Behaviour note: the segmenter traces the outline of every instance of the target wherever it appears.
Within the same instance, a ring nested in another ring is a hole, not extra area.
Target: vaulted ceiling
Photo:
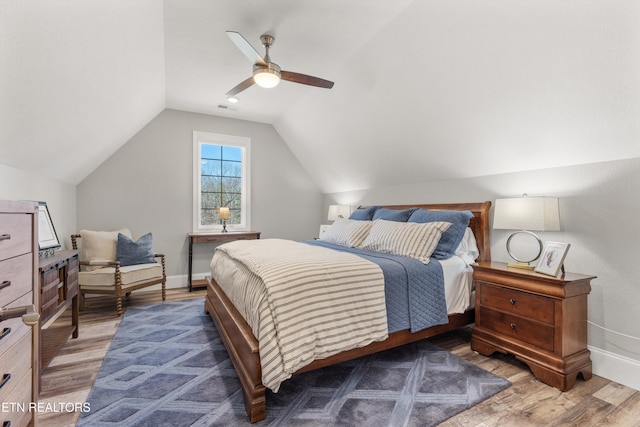
[[[0,0],[0,163],[77,184],[166,107],[272,124],[323,192],[328,192],[448,179],[635,157],[640,157],[640,2],[594,0],[579,2],[564,0],[268,0],[47,0]],[[224,93],[251,75],[251,64],[225,35],[226,29],[241,32],[261,54],[260,35],[266,32],[276,37],[270,57],[283,68],[335,81],[331,91],[285,82],[271,90],[254,86],[239,94],[239,104],[228,104]]]

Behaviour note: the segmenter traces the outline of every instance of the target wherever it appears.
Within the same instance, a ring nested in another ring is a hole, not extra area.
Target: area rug
[[[249,426],[239,381],[213,323],[205,312],[203,298],[128,308],[117,331],[87,400],[91,410],[81,414],[77,426]],[[508,381],[484,370],[426,341],[372,355],[296,376],[285,382],[278,393],[267,392],[267,418],[256,426],[434,426],[510,386]]]

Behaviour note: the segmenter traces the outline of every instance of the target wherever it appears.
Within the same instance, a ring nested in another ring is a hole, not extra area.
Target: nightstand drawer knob
[[[512,298],[512,299],[509,300],[509,301],[511,305],[515,305],[516,304],[516,300]]]
[[[511,329],[514,330],[516,329],[516,325],[515,323],[511,323],[510,326]]]

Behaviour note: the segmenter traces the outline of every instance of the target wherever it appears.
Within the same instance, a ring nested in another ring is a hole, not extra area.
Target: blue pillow
[[[156,262],[152,249],[152,234],[149,233],[141,237],[135,242],[127,236],[119,232],[117,243],[116,260],[119,261],[121,266],[125,266],[141,264],[154,263]]]
[[[403,210],[399,210],[384,208],[379,208],[375,213],[372,220],[381,219],[392,221],[405,222],[410,218],[412,214],[418,208],[411,208]]]
[[[442,260],[447,259],[454,255],[456,250],[462,239],[473,215],[470,211],[432,210],[426,210],[421,208],[415,211],[407,221],[420,223],[441,221],[448,222],[452,224],[442,235],[440,240],[432,256],[437,259]]]
[[[375,212],[381,207],[379,206],[374,206],[362,209],[357,209],[349,215],[349,219],[354,220],[371,221]]]

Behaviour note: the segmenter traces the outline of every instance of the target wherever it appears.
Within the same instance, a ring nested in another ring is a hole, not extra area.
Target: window
[[[250,138],[193,131],[194,151],[194,213],[193,224],[194,231],[222,231],[222,223],[218,216],[218,207],[228,207],[230,211],[230,217],[226,222],[228,228],[239,230],[249,230],[249,160]]]

